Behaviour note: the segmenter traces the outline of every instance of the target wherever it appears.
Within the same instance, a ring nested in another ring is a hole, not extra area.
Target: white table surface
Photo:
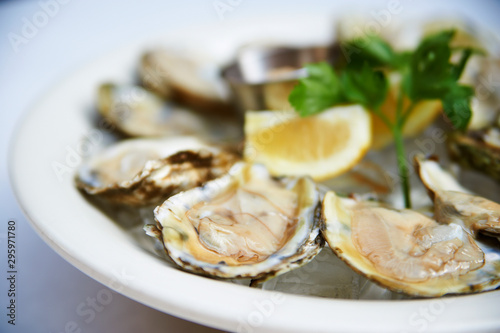
[[[24,112],[60,80],[86,63],[130,41],[170,29],[217,22],[221,19],[213,5],[219,2],[231,3],[234,9],[225,13],[224,20],[236,20],[251,16],[303,12],[322,7],[332,11],[345,6],[345,2],[327,1],[276,1],[272,3],[263,0],[179,1],[131,1],[67,0],[56,9],[53,17],[23,44],[19,44],[16,50],[9,41],[9,33],[20,35],[27,19],[31,21],[42,9],[41,3],[57,2],[62,0],[42,0],[38,1],[0,1],[0,8],[0,180],[1,184],[0,195],[0,332],[65,332],[67,323],[74,321],[81,332],[211,332],[217,331],[164,314],[113,292],[113,301],[95,314],[95,318],[87,323],[75,311],[80,305],[95,297],[105,287],[82,273],[66,262],[48,247],[33,230],[17,204],[9,184],[7,168],[7,153],[14,126]],[[8,325],[5,313],[8,300],[7,293],[7,255],[6,244],[7,222],[11,219],[16,220],[17,254],[18,266],[16,327]],[[456,10],[499,29],[500,2],[483,0],[472,2],[454,1],[453,6]],[[427,1],[416,9],[433,6],[437,8],[449,6],[451,2],[437,1]],[[375,8],[385,6],[387,1],[369,2]]]

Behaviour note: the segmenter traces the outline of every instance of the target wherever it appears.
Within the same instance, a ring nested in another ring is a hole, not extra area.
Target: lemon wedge
[[[438,100],[425,100],[416,104],[403,129],[403,137],[412,137],[417,135],[430,125],[440,113],[442,109],[442,103]],[[283,82],[269,84],[264,87],[264,96],[265,104],[269,110],[294,110],[288,101],[288,97],[296,84],[296,81],[283,83]],[[401,76],[396,71],[389,74],[390,89],[385,102],[381,105],[381,110],[390,121],[394,123],[396,114],[397,104],[397,98],[400,88]],[[394,141],[391,131],[383,122],[380,118],[372,114],[372,132],[373,136],[371,148],[378,150],[383,148]],[[406,109],[411,102],[405,97],[403,101],[403,108]]]
[[[245,124],[244,128],[246,140],[244,154],[246,161],[264,164],[274,176],[291,175],[309,175],[315,180],[324,180],[340,174],[352,168],[365,154],[371,144],[371,116],[364,108],[358,105],[332,107],[316,115],[303,118],[299,117],[294,111],[248,111],[245,115]]]

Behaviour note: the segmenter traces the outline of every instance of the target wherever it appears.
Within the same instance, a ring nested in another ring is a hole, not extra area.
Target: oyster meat
[[[136,206],[144,206],[158,204],[171,195],[200,185],[225,173],[239,159],[235,155],[207,145],[192,137],[177,137],[165,139],[129,139],[111,146],[93,156],[81,166],[76,175],[76,186],[88,194],[105,198],[111,202]]]
[[[441,223],[455,223],[461,225],[473,235],[475,236],[479,233],[500,237],[500,204],[479,196],[475,195],[468,190],[464,188],[447,172],[441,168],[437,161],[425,158],[418,155],[415,159],[416,167],[419,176],[429,193],[434,202],[435,218]]]
[[[116,85],[108,83],[100,86],[98,92],[98,112],[124,134],[134,137],[152,137],[182,135],[192,135],[203,131],[204,125],[201,119],[190,111],[166,102],[161,98],[153,93],[148,91],[141,87],[132,85]]]
[[[227,175],[209,182],[202,186],[183,192],[171,197],[155,210],[156,227],[148,227],[147,232],[162,241],[169,256],[183,269],[194,273],[221,278],[250,278],[260,282],[309,262],[320,250],[323,244],[320,234],[320,222],[317,209],[320,204],[319,195],[314,183],[309,177],[273,179],[264,166],[241,162],[234,165]]]
[[[184,53],[180,54],[177,50],[165,50],[161,49],[147,52],[143,56],[139,68],[139,74],[142,84],[147,88],[157,93],[166,98],[168,98],[197,110],[214,114],[230,115],[234,114],[234,109],[228,101],[226,95],[225,88],[222,84],[218,73],[214,67],[213,63],[209,63],[205,59],[197,57],[192,54],[188,56]]]
[[[357,272],[391,290],[417,296],[440,296],[446,294],[468,293],[496,289],[500,284],[500,251],[486,244],[478,244],[459,224],[442,224],[418,212],[410,210],[397,210],[385,207],[379,203],[338,197],[334,192],[327,192],[323,202],[324,236],[333,251]]]
[[[180,135],[195,135],[208,142],[224,142],[233,144],[241,140],[242,130],[238,122],[234,119],[210,114],[199,114],[179,106],[169,101],[165,101],[157,95],[139,86],[129,85],[102,84],[99,89],[98,100],[98,109],[101,115],[125,135],[133,137],[170,137]]]

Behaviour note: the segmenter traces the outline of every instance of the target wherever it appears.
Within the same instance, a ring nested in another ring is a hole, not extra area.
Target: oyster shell
[[[139,76],[143,85],[147,88],[157,93],[162,96],[198,110],[212,114],[233,115],[235,111],[228,101],[218,74],[212,64],[205,61],[194,56],[187,56],[174,50],[160,50],[149,51],[143,55],[139,67]]]
[[[486,174],[498,181],[500,181],[500,146],[497,141],[495,134],[496,128],[493,128],[488,131],[469,132],[468,134],[455,133],[449,137],[448,144],[449,152],[452,158],[457,161],[463,166],[469,168],[473,168]]]
[[[475,89],[475,95],[471,101],[472,116],[467,127],[469,131],[475,131],[486,130],[491,127],[497,125],[500,110],[499,106],[500,100],[500,88],[495,82],[495,78],[500,75],[500,59],[478,55],[474,55],[468,63],[459,82],[473,86]]]
[[[221,278],[251,278],[260,282],[309,262],[320,250],[323,244],[320,234],[320,222],[317,208],[320,204],[319,195],[314,182],[309,178],[283,178],[276,180],[271,177],[264,166],[248,164],[242,162],[233,166],[227,175],[207,183],[203,186],[183,192],[171,197],[154,210],[157,226],[146,229],[150,235],[158,237],[163,243],[168,254],[181,268],[194,273]]]
[[[456,224],[442,225],[422,214],[409,210],[396,210],[387,208],[378,203],[338,197],[334,192],[327,192],[323,202],[323,217],[325,224],[323,235],[334,252],[356,271],[390,290],[416,296],[440,296],[446,294],[468,293],[496,289],[500,284],[500,258],[498,249],[482,243],[480,248],[473,238],[460,226]]]
[[[182,135],[192,135],[203,131],[204,127],[202,120],[198,116],[187,110],[166,102],[163,99],[139,86],[129,85],[118,85],[107,83],[100,86],[98,92],[98,110],[103,117],[113,124],[123,133],[129,136],[136,137],[152,137]]]
[[[241,140],[242,132],[240,124],[234,119],[211,115],[201,115],[164,100],[157,95],[138,86],[130,85],[122,85],[104,84],[99,87],[98,102],[98,111],[121,132],[132,137],[162,137],[182,135],[195,135],[208,142],[225,142],[233,144]]]
[[[500,237],[500,204],[494,202],[485,198],[475,195],[460,185],[454,177],[440,167],[440,165],[434,160],[426,159],[422,156],[416,156],[415,161],[418,174],[434,202],[435,218],[441,223],[455,223],[461,225],[473,235],[476,236],[480,233]]]
[[[88,194],[102,197],[112,202],[137,206],[144,206],[158,204],[172,194],[200,185],[225,173],[239,159],[234,155],[206,145],[192,137],[177,137],[166,139],[132,139],[123,141],[107,148],[92,157],[81,166],[76,175],[76,186]]]

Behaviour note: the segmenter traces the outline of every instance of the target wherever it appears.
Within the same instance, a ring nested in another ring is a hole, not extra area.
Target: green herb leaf
[[[440,98],[448,92],[450,86],[455,80],[453,76],[453,67],[449,60],[451,56],[451,49],[449,44],[454,35],[454,31],[444,31],[428,37],[423,40],[413,54],[410,60],[408,75],[405,81],[405,93],[414,101]]]
[[[377,108],[385,101],[389,87],[388,81],[383,72],[373,70],[366,61],[361,70],[357,70],[352,68],[347,68],[342,74],[341,79],[344,95],[349,103],[350,102],[361,104],[367,108],[372,110]]]
[[[289,101],[302,117],[314,114],[320,112],[329,107],[340,102],[342,97],[340,83],[338,78],[333,69],[329,64],[322,62],[323,63],[310,64],[306,65],[308,77],[300,80],[298,85],[296,85],[289,96]]]
[[[451,122],[454,127],[459,130],[464,130],[466,129],[472,115],[472,112],[470,106],[470,98],[474,95],[474,91],[471,87],[457,84],[452,87],[449,91],[442,99],[443,109],[446,115]]]
[[[398,70],[403,71],[407,68],[409,63],[410,63],[412,56],[413,53],[409,51],[403,51],[405,52],[395,53],[395,56],[393,60],[393,67]]]
[[[378,36],[374,35],[370,35],[363,38],[359,38],[341,45],[342,50],[346,59],[348,66],[352,68],[356,67],[359,68],[363,66],[366,61],[371,67],[392,66],[396,64],[396,55],[392,48],[388,43]]]
[[[445,113],[455,128],[462,130],[466,128],[471,116],[470,99],[475,93],[470,87],[460,85],[456,82],[460,77],[465,67],[468,60],[474,51],[471,49],[461,49],[462,53],[460,59],[456,65],[450,62],[452,51],[450,44],[454,35],[454,31],[444,31],[428,37],[423,40],[413,54],[410,61],[410,66],[404,81],[404,87],[406,92],[412,101],[428,99],[441,99]]]

